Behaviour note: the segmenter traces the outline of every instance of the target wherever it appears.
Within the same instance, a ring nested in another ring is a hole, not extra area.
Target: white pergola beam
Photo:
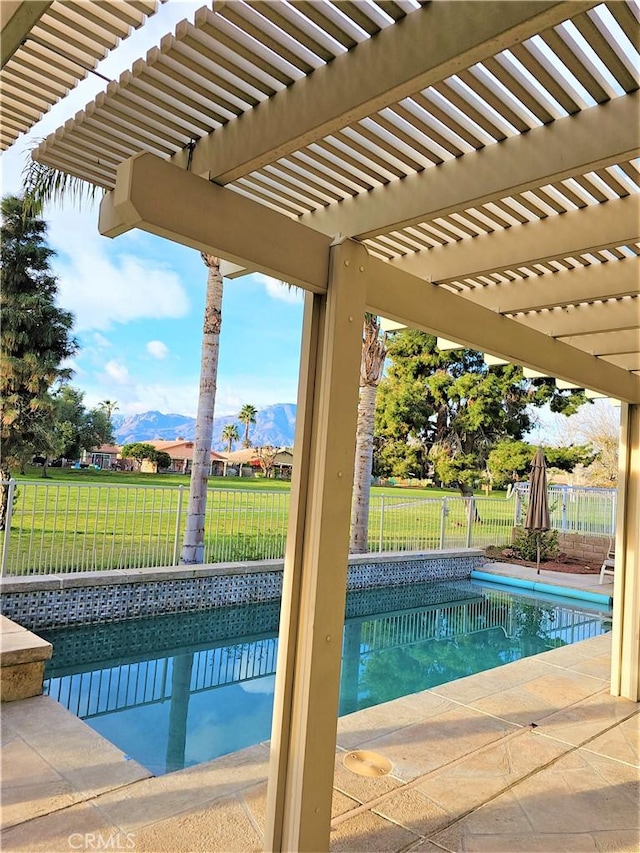
[[[244,276],[250,274],[251,271],[240,265],[228,261],[222,260],[220,263],[220,270],[223,277],[232,279]]]
[[[125,161],[118,167],[116,188],[104,197],[100,207],[99,229],[101,234],[112,237],[136,227],[219,257],[238,265],[279,278],[313,292],[326,292],[330,242],[328,238],[232,191],[223,189],[152,154],[142,153]]]
[[[640,371],[640,352],[636,352],[634,353],[630,353],[615,355],[602,356],[602,358],[610,363],[627,370]]]
[[[487,352],[513,363],[519,364],[629,402],[640,401],[640,379],[597,358],[559,342],[548,336],[488,309],[473,304],[433,284],[421,280],[378,259],[370,258],[367,268],[367,310],[403,324],[457,341],[465,346]]]
[[[640,197],[635,195],[543,219],[500,231],[394,259],[387,263],[391,265],[431,281],[442,282],[475,277],[531,265],[553,259],[569,257],[606,248],[635,242],[640,237]]]
[[[486,147],[473,155],[454,159],[356,197],[303,216],[301,221],[326,234],[341,233],[363,239],[427,221],[495,200],[634,158],[639,151],[640,93],[625,96]],[[511,4],[499,4],[503,9]]]
[[[488,57],[593,6],[595,2],[557,2],[521,0],[507,3],[484,3],[441,0],[416,11],[313,72],[237,119],[216,130],[197,143],[193,152],[191,168],[199,174],[206,174],[220,184],[229,183],[385,107],[417,92]],[[196,15],[195,25],[215,38],[217,31],[216,15],[204,8]],[[177,164],[186,167],[188,154],[181,152],[173,156]]]
[[[540,331],[554,338],[602,332],[614,332],[637,329],[640,325],[640,298],[636,298],[598,304],[572,306],[524,315],[517,315],[512,319],[520,325],[526,325],[527,329]]]
[[[111,237],[137,227],[297,285],[318,294],[327,291],[330,245],[327,237],[234,192],[218,186],[150,154],[140,154],[119,166],[116,188],[103,199],[100,211],[100,232]],[[369,256],[367,264],[368,310],[402,324],[425,329],[439,336],[519,364],[539,369],[632,403],[640,399],[640,379],[616,367],[556,341],[543,334],[424,281],[388,263]],[[565,325],[558,333],[573,334]],[[607,304],[600,308],[616,308]]]
[[[592,354],[601,356],[634,353],[640,351],[640,334],[636,328],[612,333],[605,332],[570,336],[558,336],[559,339],[571,346],[577,347]]]
[[[541,276],[535,278],[494,284],[459,292],[461,296],[477,304],[501,313],[537,310],[562,305],[568,305],[638,294],[640,278],[640,259],[626,259],[619,262],[615,261]]]

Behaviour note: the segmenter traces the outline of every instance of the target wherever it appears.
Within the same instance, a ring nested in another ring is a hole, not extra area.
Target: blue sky
[[[76,315],[75,333],[82,347],[73,360],[74,384],[85,392],[85,402],[92,406],[104,399],[118,400],[119,414],[132,414],[153,409],[195,415],[197,403],[202,319],[207,271],[197,252],[137,230],[112,240],[100,236],[97,229],[97,207],[84,203],[80,210],[70,204],[45,210],[44,217],[49,223],[48,243],[58,252],[52,267],[59,280],[59,303]],[[259,274],[225,281],[216,409],[216,415],[236,414],[245,402],[260,408],[275,403],[295,402],[296,397],[302,315],[301,294]],[[57,129],[105,88],[105,82],[91,75],[2,156],[2,195],[20,190],[21,174],[28,152],[35,142]],[[191,19],[201,2],[170,2],[99,66],[100,72],[114,79],[185,18]]]

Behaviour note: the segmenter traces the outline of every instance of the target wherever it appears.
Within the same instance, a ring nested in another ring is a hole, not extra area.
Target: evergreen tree
[[[83,404],[84,392],[65,384],[54,396],[53,429],[55,454],[68,460],[78,460],[83,450],[89,451],[103,444],[113,441],[113,429],[107,414],[100,407],[89,410]]]
[[[9,480],[11,467],[21,466],[47,441],[54,405],[50,390],[55,383],[68,379],[71,371],[61,365],[77,350],[77,344],[71,333],[73,314],[56,307],[57,281],[50,271],[50,262],[54,253],[46,244],[46,223],[25,207],[24,199],[8,195],[2,201],[1,250],[1,296],[2,326],[0,338],[0,401],[2,452],[0,474],[2,481]],[[4,524],[6,508],[6,492],[3,488],[0,506],[0,524]]]
[[[387,376],[380,382],[376,415],[376,472],[382,474],[425,476],[428,469],[433,468],[436,479],[446,485],[456,485],[464,495],[472,493],[473,484],[484,475],[490,450],[501,438],[520,439],[532,428],[531,408],[549,403],[551,410],[572,415],[585,400],[583,392],[557,390],[552,379],[526,380],[519,365],[488,368],[481,353],[471,350],[439,351],[434,336],[415,330],[406,329],[393,335],[388,347],[389,366]]]

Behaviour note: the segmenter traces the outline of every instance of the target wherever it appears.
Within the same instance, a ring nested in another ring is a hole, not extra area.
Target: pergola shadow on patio
[[[229,2],[198,10],[193,24],[185,22],[37,149],[35,158],[106,189],[98,227],[110,237],[137,227],[224,258],[228,275],[258,270],[306,289],[294,470],[266,824],[266,847],[275,850],[320,850],[328,847],[362,325],[365,310],[482,351],[494,360],[517,363],[565,383],[622,401],[611,694],[639,700],[640,554],[640,301],[638,297],[638,8],[635,2],[357,2]],[[52,14],[60,2],[36,4]]]

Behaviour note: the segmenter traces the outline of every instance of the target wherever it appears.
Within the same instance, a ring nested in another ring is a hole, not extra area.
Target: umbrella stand
[[[541,550],[541,535],[551,528],[548,503],[546,468],[546,461],[542,449],[538,448],[531,464],[529,499],[526,518],[524,526],[526,530],[536,534],[537,574],[540,574]]]

